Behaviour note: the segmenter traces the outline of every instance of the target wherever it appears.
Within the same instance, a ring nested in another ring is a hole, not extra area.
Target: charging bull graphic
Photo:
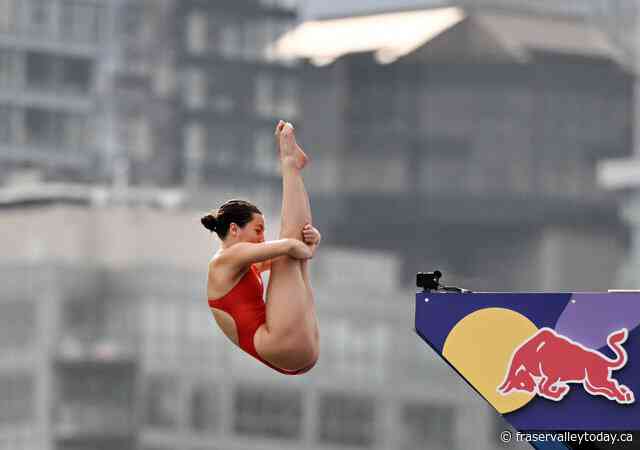
[[[635,401],[634,393],[626,386],[612,378],[612,371],[621,369],[628,361],[627,351],[620,345],[627,340],[628,330],[624,328],[609,334],[607,338],[607,344],[616,355],[616,359],[611,359],[598,352],[557,333],[552,329],[545,327],[519,346],[512,354],[504,382],[497,389],[500,394],[506,395],[513,391],[536,393],[545,398],[556,401],[562,400],[569,391],[569,383],[582,383],[585,390],[592,395],[601,395],[620,404],[629,404]]]

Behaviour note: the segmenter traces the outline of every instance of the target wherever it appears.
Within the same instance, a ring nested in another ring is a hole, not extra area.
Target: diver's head
[[[258,243],[264,241],[264,218],[261,212],[256,206],[249,202],[243,200],[233,199],[226,202],[216,210],[214,210],[201,218],[201,222],[205,228],[216,233],[221,240],[226,242],[229,239],[239,242],[249,242]]]

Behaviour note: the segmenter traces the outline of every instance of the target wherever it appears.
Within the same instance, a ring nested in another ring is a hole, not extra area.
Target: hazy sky
[[[302,13],[305,18],[315,18],[330,15],[338,15],[350,13],[367,12],[381,9],[402,8],[412,6],[424,6],[445,3],[445,0],[300,0],[302,8]]]

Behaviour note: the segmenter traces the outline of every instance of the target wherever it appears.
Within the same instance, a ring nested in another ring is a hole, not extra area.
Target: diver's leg
[[[311,304],[307,311],[308,315],[307,320],[313,330],[315,339],[319,345],[319,327],[317,318],[316,314],[314,297],[310,279],[309,268],[309,260],[305,260],[301,262],[302,277],[304,281],[307,292],[307,297],[306,297]]]
[[[259,355],[273,365],[288,370],[294,370],[314,364],[318,356],[318,338],[313,299],[310,295],[310,286],[305,279],[306,270],[303,270],[303,261],[284,256],[273,260],[266,297],[266,322],[258,329],[254,338],[254,344]],[[292,127],[285,126],[280,133],[281,163],[283,185],[280,238],[292,238],[301,239],[303,226],[307,223],[311,223],[311,213],[308,196],[302,179],[300,161],[307,158],[299,155]]]

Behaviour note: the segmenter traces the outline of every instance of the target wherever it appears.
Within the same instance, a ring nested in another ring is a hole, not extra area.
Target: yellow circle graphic
[[[536,394],[523,392],[512,392],[507,395],[500,394],[496,389],[504,381],[513,352],[522,343],[537,332],[537,327],[526,317],[514,311],[502,308],[485,308],[467,315],[454,326],[447,337],[443,349],[443,356],[502,414],[517,410],[529,402]]]

